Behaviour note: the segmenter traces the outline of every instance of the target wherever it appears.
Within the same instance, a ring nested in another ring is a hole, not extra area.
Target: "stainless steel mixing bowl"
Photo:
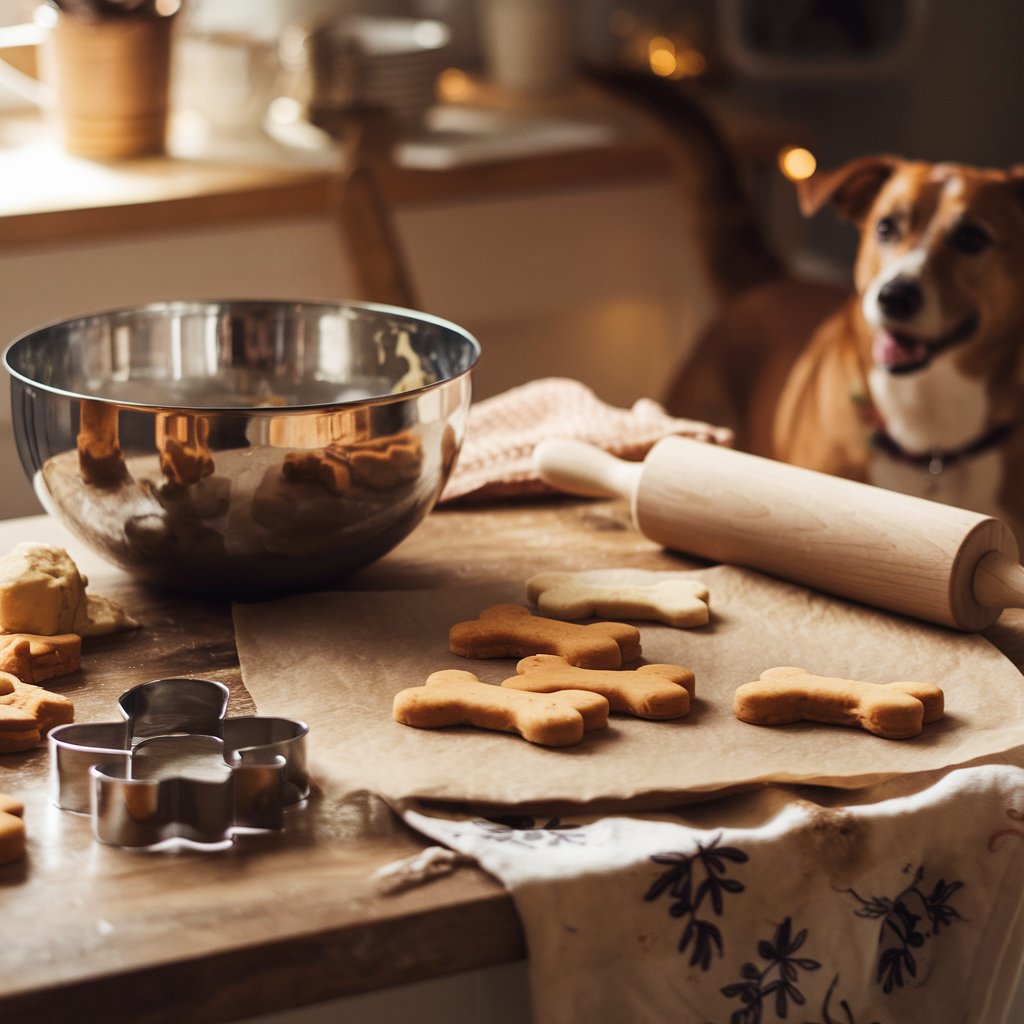
[[[3,355],[11,379],[14,434],[22,462],[44,507],[99,553],[139,577],[178,588],[240,594],[315,588],[328,585],[381,556],[407,535],[435,505],[461,446],[469,408],[471,371],[480,353],[476,339],[454,324],[410,310],[366,304],[228,301],[163,303],[93,315],[46,326],[18,338]]]

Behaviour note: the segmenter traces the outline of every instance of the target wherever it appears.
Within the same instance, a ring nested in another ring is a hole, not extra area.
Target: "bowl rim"
[[[3,350],[0,360],[9,376],[23,385],[59,397],[97,402],[140,411],[171,409],[202,414],[275,415],[279,416],[372,404],[391,404],[421,395],[470,375],[480,358],[481,348],[479,341],[470,331],[451,320],[408,307],[357,300],[320,300],[261,298],[233,299],[176,299],[156,300],[142,304],[108,308],[75,316],[60,318],[35,327],[15,337]],[[304,307],[315,309],[389,314],[436,326],[459,335],[469,345],[469,359],[465,370],[424,385],[395,393],[345,401],[269,407],[240,406],[155,405],[145,402],[133,402],[59,388],[24,375],[12,366],[10,358],[15,349],[36,336],[59,328],[126,315],[206,308],[226,310],[230,307]]]

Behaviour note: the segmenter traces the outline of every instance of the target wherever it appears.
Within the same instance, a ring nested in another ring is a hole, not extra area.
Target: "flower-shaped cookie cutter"
[[[200,678],[162,678],[140,684],[122,694],[117,703],[123,722],[62,725],[49,732],[51,800],[61,809],[91,814],[94,835],[102,842],[117,846],[147,847],[175,838],[202,844],[222,843],[240,829],[277,830],[284,828],[284,809],[307,798],[309,790],[305,744],[308,727],[304,722],[268,717],[226,717],[229,691],[222,683]]]

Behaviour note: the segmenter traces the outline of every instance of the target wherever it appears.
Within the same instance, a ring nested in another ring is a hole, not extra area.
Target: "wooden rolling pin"
[[[625,462],[579,441],[551,440],[538,444],[533,461],[543,481],[563,491],[590,496],[621,496],[631,499],[635,525],[645,536],[662,545],[712,561],[745,566],[816,589],[917,618],[968,631],[986,629],[1006,607],[1024,607],[1024,567],[1020,567],[1018,545],[1009,527],[998,519],[678,436],[659,440],[642,463]]]

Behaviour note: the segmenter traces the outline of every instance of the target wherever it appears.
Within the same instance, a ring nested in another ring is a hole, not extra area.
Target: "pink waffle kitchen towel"
[[[533,471],[532,454],[537,443],[548,438],[568,438],[588,442],[626,460],[641,460],[658,439],[675,434],[730,446],[734,437],[729,429],[693,420],[670,417],[656,401],[642,397],[628,409],[616,408],[601,401],[590,388],[575,380],[563,378],[545,378],[517,387],[471,406],[466,438],[452,475],[442,495],[442,503],[467,498],[480,499],[553,493]]]

